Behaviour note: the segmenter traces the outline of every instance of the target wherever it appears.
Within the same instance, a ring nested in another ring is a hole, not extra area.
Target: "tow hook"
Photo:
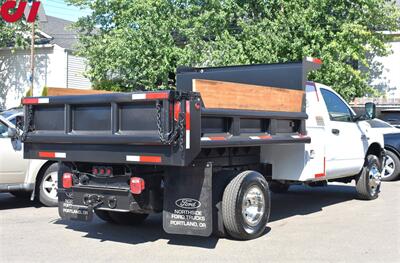
[[[103,204],[104,200],[104,196],[100,195],[94,195],[96,194],[91,195],[89,194],[85,194],[83,198],[83,203],[87,206],[93,206],[91,207],[95,208]]]

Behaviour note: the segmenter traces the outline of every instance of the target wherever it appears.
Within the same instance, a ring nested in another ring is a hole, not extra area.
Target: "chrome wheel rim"
[[[395,168],[395,164],[394,159],[387,155],[386,157],[386,161],[384,169],[384,172],[382,173],[382,177],[385,178],[392,176],[396,167]]]
[[[58,180],[58,173],[56,172],[52,172],[48,174],[47,174],[43,180],[42,186],[42,190],[44,194],[48,197],[52,199],[57,199]]]
[[[380,173],[378,168],[376,165],[372,165],[369,170],[369,179],[368,183],[370,190],[370,192],[372,196],[376,194],[380,186],[381,182]]]
[[[264,214],[265,208],[265,198],[263,193],[261,189],[257,186],[252,186],[245,192],[242,204],[242,215],[245,222],[250,226],[255,226],[261,221]]]

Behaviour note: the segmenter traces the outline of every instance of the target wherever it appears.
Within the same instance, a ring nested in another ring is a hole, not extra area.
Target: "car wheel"
[[[111,223],[115,223],[115,222],[111,217],[109,211],[95,209],[94,211],[97,216],[104,221]]]
[[[108,213],[113,222],[123,225],[137,225],[142,223],[148,216],[148,214],[143,214],[127,212],[121,212],[109,211]]]
[[[356,189],[358,198],[364,200],[372,200],[377,198],[379,194],[381,182],[380,177],[381,166],[378,158],[374,155],[368,155],[366,162],[360,173],[356,178]]]
[[[224,191],[222,203],[222,213],[224,225],[229,235],[235,239],[244,240],[253,239],[261,236],[264,232],[269,218],[270,210],[270,195],[267,182],[263,176],[257,172],[253,171],[245,171],[233,178],[227,186]]]
[[[39,188],[39,200],[43,205],[51,207],[56,206],[57,206],[58,202],[58,196],[57,192],[58,188],[57,182],[58,184],[58,165],[57,163],[53,163],[47,168],[43,174],[40,179]]]
[[[386,153],[387,153],[387,157],[386,161],[385,166],[383,169],[382,178],[383,181],[391,181],[395,180],[399,177],[400,173],[400,160],[398,156],[393,152],[389,150],[387,150]]]

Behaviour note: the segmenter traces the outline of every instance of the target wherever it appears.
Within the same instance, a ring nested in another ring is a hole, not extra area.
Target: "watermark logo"
[[[3,19],[7,22],[12,23],[19,21],[23,16],[28,4],[26,1],[21,1],[18,3],[14,0],[8,0],[1,5],[0,10],[0,14],[2,18]],[[29,13],[26,16],[26,21],[30,23],[34,22],[38,14],[39,9],[41,2],[37,1],[33,1],[31,5]]]

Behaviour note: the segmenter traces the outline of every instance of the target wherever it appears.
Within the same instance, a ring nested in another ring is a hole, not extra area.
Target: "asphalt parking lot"
[[[91,223],[72,222],[59,219],[56,208],[40,207],[28,201],[15,198],[8,194],[0,194],[0,262],[160,262],[210,261],[249,262],[357,262],[399,262],[400,256],[400,181],[383,184],[380,199],[373,201],[362,201],[354,199],[355,191],[353,185],[337,184],[322,188],[295,187],[286,194],[273,195],[271,219],[266,234],[259,239],[248,241],[237,241],[225,239],[179,236],[164,234],[160,215],[151,216],[141,227],[130,227],[107,224],[97,218]]]

